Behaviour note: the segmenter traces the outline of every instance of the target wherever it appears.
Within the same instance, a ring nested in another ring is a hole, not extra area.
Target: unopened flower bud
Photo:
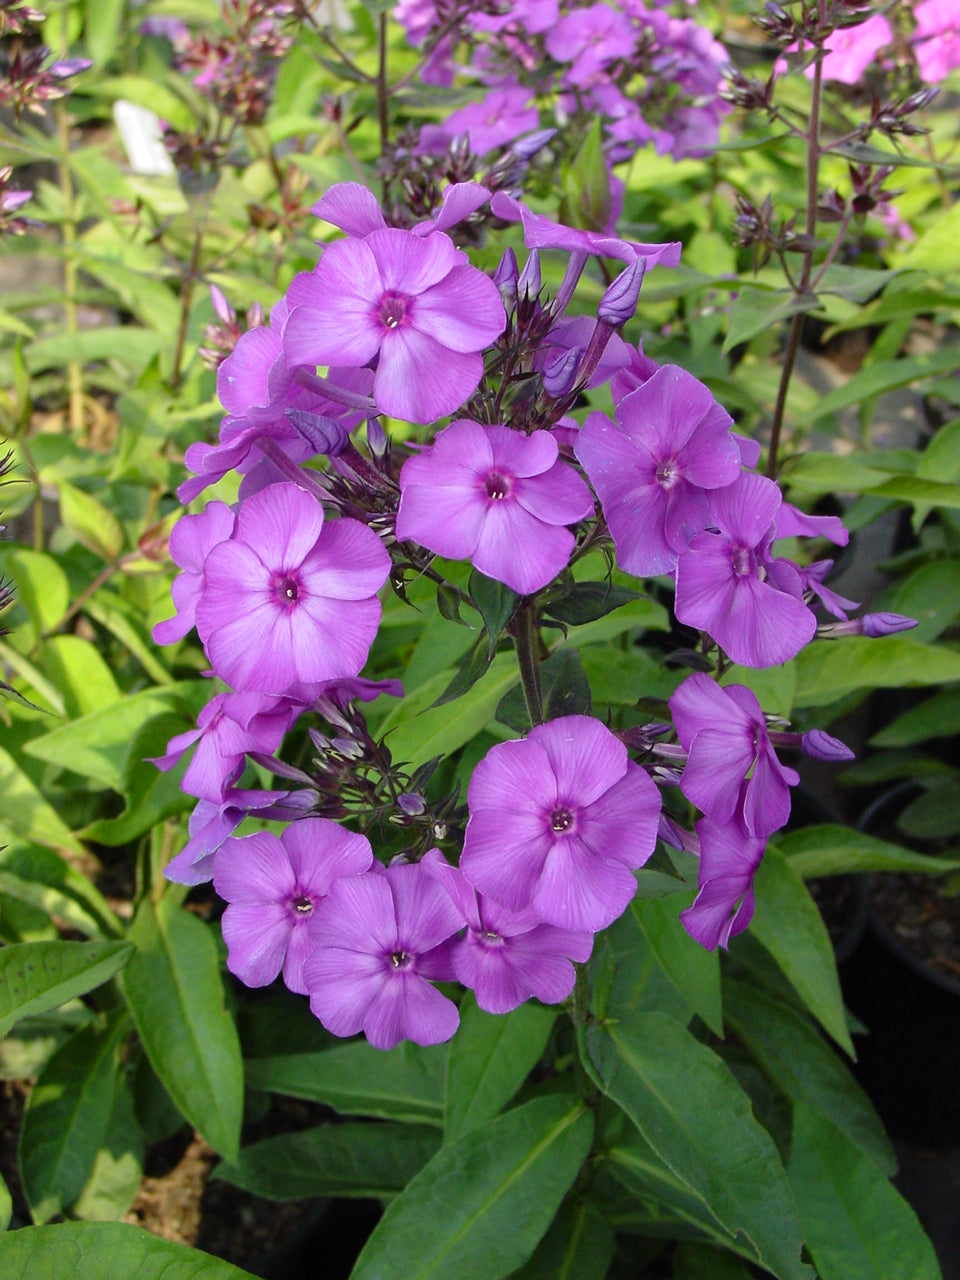
[[[632,318],[636,311],[639,295],[646,267],[646,258],[638,257],[621,272],[606,290],[598,308],[598,319],[618,328],[624,325]]]
[[[372,454],[380,459],[385,454],[388,446],[388,439],[385,431],[378,417],[367,418],[366,431],[367,444]]]
[[[426,809],[426,805],[423,797],[417,793],[412,792],[400,795],[397,800],[398,806],[404,814],[410,817],[414,817],[422,815]]]
[[[875,638],[915,628],[918,624],[918,620],[892,612],[882,612],[864,615],[859,621],[861,625],[861,633],[870,638]]]
[[[316,453],[335,457],[341,453],[349,438],[349,433],[340,422],[326,416],[299,409],[288,409],[285,416]]]
[[[536,298],[539,294],[541,287],[541,276],[539,262],[539,250],[533,249],[529,254],[526,262],[518,280],[518,296],[522,299]]]
[[[511,306],[516,303],[518,290],[519,269],[514,249],[507,247],[493,276],[493,280],[506,306]]]
[[[529,160],[551,140],[558,131],[554,128],[538,130],[516,140],[512,145],[511,150],[516,157],[521,160]]]
[[[563,352],[546,366],[543,373],[543,388],[547,395],[557,400],[561,399],[572,390],[576,382],[577,371],[582,355],[581,348],[573,347]]]
[[[823,761],[834,762],[855,759],[855,753],[842,742],[819,729],[805,732],[800,739],[801,752],[809,757]]]

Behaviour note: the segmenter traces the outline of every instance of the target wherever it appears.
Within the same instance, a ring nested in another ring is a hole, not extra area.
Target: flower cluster
[[[826,735],[773,729],[749,689],[699,673],[684,681],[669,703],[678,742],[663,741],[663,726],[615,731],[576,711],[542,721],[537,671],[539,621],[585,550],[611,544],[623,571],[674,579],[676,618],[719,649],[719,665],[771,666],[789,660],[818,633],[846,627],[877,635],[904,621],[847,618],[854,605],[823,585],[830,562],[798,563],[778,553],[778,542],[822,536],[842,545],[848,535],[835,517],[809,517],[784,501],[777,484],[756,472],[760,447],[741,436],[707,387],[679,368],[657,365],[618,334],[635,312],[645,271],[678,262],[679,244],[642,244],[554,223],[511,196],[468,183],[449,186],[436,216],[408,229],[390,226],[372,194],[355,183],[327,191],[314,211],[346,234],[325,247],[315,271],[297,276],[269,320],[242,333],[217,372],[224,417],[218,443],[191,446],[185,502],[234,468],[244,475],[236,508],[217,501],[180,520],[170,537],[176,614],[155,629],[159,642],[176,643],[195,626],[214,675],[227,686],[154,763],[170,770],[192,749],[181,786],[198,800],[187,846],[167,868],[168,876],[191,884],[210,879],[228,905],[222,921],[231,972],[253,987],[282,977],[335,1035],[362,1033],[379,1047],[447,1039],[459,1023],[456,1005],[433,984],[453,980],[473,988],[480,1008],[502,1014],[528,999],[566,1000],[598,934],[625,912],[658,836],[700,853],[699,892],[683,923],[707,947],[723,945],[751,919],[753,878],[768,836],[787,821],[796,773],[778,761],[775,747],[841,760],[847,748]],[[503,625],[515,644],[531,725],[527,736],[493,746],[474,769],[465,797],[433,794],[434,761],[410,776],[370,734],[357,703],[401,688],[360,677],[381,619],[378,592],[388,579],[401,591],[406,569],[429,573],[459,600],[464,594],[430,564],[434,555],[462,561],[511,593]],[[488,202],[499,219],[520,223],[528,256],[523,268],[508,249],[492,278],[472,265],[448,233]],[[565,313],[592,255],[623,263],[592,317]],[[313,761],[294,767],[276,757],[294,724],[318,715],[327,727],[307,730]],[[662,808],[660,786],[677,786],[703,816],[688,833]],[[403,446],[387,437],[381,414],[436,428],[431,441]],[[608,383],[614,415],[590,412],[581,428],[572,412],[584,391]],[[403,830],[407,844],[386,866],[368,838],[388,822]],[[553,300],[540,287],[540,253],[564,252],[567,268]],[[242,789],[248,758],[285,780],[283,792]],[[233,834],[246,815],[287,824],[280,833]],[[818,603],[836,620],[818,629]],[[352,435],[366,421],[366,452]]]

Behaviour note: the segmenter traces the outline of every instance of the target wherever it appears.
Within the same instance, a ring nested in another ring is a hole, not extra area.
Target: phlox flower
[[[308,927],[314,911],[338,877],[359,875],[370,867],[374,859],[368,839],[322,817],[308,817],[287,826],[280,838],[267,831],[227,839],[214,858],[214,888],[229,904],[222,918],[223,937],[228,949],[227,968],[249,986],[258,987],[270,984],[282,970],[286,987],[299,994],[307,994],[302,971],[313,946]]]
[[[502,333],[506,317],[497,289],[441,231],[421,237],[400,229],[383,227],[364,236],[330,243],[313,273],[296,277],[287,295],[290,313],[284,332],[285,358],[294,365],[364,365],[377,358],[372,395],[380,412],[423,424],[453,412],[478,386],[483,371],[482,350]]]
[[[800,781],[796,771],[781,764],[768,737],[765,717],[754,693],[743,685],[721,686],[701,672],[686,678],[668,700],[680,743],[689,754],[680,787],[684,795],[715,823],[722,825],[731,821],[741,801],[743,823],[749,834],[764,837],[785,825],[791,812],[789,788]]]
[[[451,113],[438,125],[428,124],[421,127],[417,153],[443,153],[457,137],[466,136],[471,150],[477,156],[483,156],[495,149],[505,146],[521,135],[537,129],[539,122],[539,113],[535,105],[528,106],[531,96],[529,89],[519,85],[508,85],[490,90],[482,101],[469,104]]]
[[[225,841],[248,815],[256,813],[258,817],[289,821],[298,817],[313,805],[315,796],[308,790],[296,792],[248,790],[230,788],[219,803],[200,799],[188,820],[189,843],[163,868],[164,878],[186,885],[196,885],[213,880],[215,855]]]
[[[615,407],[616,425],[600,411],[587,416],[575,452],[598,496],[614,541],[620,567],[639,576],[671,572],[694,534],[701,532],[708,523],[707,490],[734,483],[741,469],[740,452],[730,432],[732,420],[706,386],[677,366],[662,366]]]
[[[475,768],[468,791],[469,819],[459,868],[478,892],[515,912],[531,907],[541,920],[563,929],[593,933],[610,925],[624,910],[638,887],[632,870],[642,866],[654,849],[661,799],[655,785],[643,770],[628,759],[625,745],[598,721],[584,715],[555,719],[532,729],[526,739],[496,744]]]
[[[388,575],[391,559],[377,535],[358,521],[347,518],[326,522],[320,502],[293,482],[268,486],[240,504],[234,538],[213,548],[204,563],[204,590],[197,607],[198,631],[215,673],[234,689],[283,695],[293,686],[356,676],[364,664],[379,623],[381,607],[376,595]]]
[[[218,543],[228,540],[233,534],[235,523],[235,512],[224,503],[217,501],[208,504],[201,514],[182,516],[172,529],[169,540],[170,556],[182,571],[173,581],[171,593],[176,609],[176,615],[155,625],[152,638],[158,644],[171,644],[185,637],[195,624],[197,604],[202,594],[204,583],[203,567],[208,553]]]
[[[938,83],[960,64],[960,6],[956,0],[924,0],[913,8],[916,25],[913,37],[920,73],[923,79],[930,83]]]
[[[711,493],[710,525],[716,530],[695,534],[687,551],[681,553],[677,561],[675,612],[680,623],[705,630],[735,662],[758,669],[780,664],[794,657],[816,634],[816,618],[803,602],[800,573],[786,561],[772,561],[769,551],[782,498],[774,481],[744,472],[735,483]],[[770,583],[771,570],[777,573],[777,586]]]
[[[824,45],[824,55],[822,63],[822,75],[824,79],[852,85],[858,84],[867,68],[874,60],[879,50],[893,43],[893,34],[887,19],[881,14],[873,14],[860,24],[837,29],[828,38]],[[782,75],[789,68],[786,60],[782,58],[776,62],[775,71]],[[785,50],[785,54],[797,54],[802,49],[795,43]],[[804,74],[811,81],[814,77],[814,66],[805,67]]]
[[[531,594],[550,582],[566,565],[576,540],[566,526],[592,514],[594,506],[588,487],[570,465],[559,461],[557,440],[547,431],[537,431],[528,436],[504,426],[485,426],[459,419],[437,435],[432,446],[404,463],[400,476],[401,497],[396,528],[398,540],[412,539],[438,554],[455,559],[469,559],[479,571],[523,594]]]
[[[743,932],[752,920],[755,903],[753,881],[765,849],[765,840],[749,833],[738,815],[722,826],[705,818],[695,825],[700,844],[699,889],[694,904],[681,913],[680,918],[687,932],[709,950],[728,946],[731,937]]]
[[[432,986],[430,978],[449,979],[452,975],[446,942],[465,925],[463,918],[441,885],[418,864],[398,863],[384,869],[377,862],[362,876],[340,877],[314,911],[309,930],[314,948],[303,970],[312,1011],[329,1031],[341,1037],[363,1032],[374,1047],[391,1050],[404,1038],[426,1045],[445,1041],[453,1035],[460,1021],[456,1006]]]
[[[514,912],[477,893],[458,869],[448,864],[437,848],[424,855],[421,866],[441,882],[467,923],[466,933],[449,948],[454,977],[475,992],[478,1007],[493,1014],[507,1013],[532,997],[550,1005],[567,999],[575,983],[574,961],[585,962],[592,952],[592,934],[545,925],[531,908]]]
[[[620,13],[604,4],[597,4],[584,8],[577,8],[562,16],[546,35],[546,51],[558,62],[570,64],[565,74],[565,80],[572,85],[583,86],[602,75],[603,69],[614,60],[631,57],[635,40],[635,33],[629,21]]]
[[[500,191],[495,193],[490,202],[491,211],[499,218],[510,222],[521,221],[523,228],[525,246],[529,249],[561,249],[569,252],[615,259],[629,263],[641,257],[645,259],[647,270],[656,265],[675,266],[679,264],[682,246],[680,242],[650,243],[624,241],[608,233],[567,227],[532,211],[523,203]]]

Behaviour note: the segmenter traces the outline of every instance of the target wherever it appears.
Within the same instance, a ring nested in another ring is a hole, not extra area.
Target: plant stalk
[[[518,611],[512,628],[525,704],[531,726],[542,724],[544,720],[539,674],[539,631],[536,609],[529,603],[524,603]]]

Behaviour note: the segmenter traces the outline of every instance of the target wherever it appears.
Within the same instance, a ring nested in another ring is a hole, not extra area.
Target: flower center
[[[675,460],[671,458],[661,462],[656,471],[656,479],[658,484],[663,488],[668,490],[672,488],[680,478],[679,469]]]
[[[494,501],[499,501],[509,497],[512,489],[512,478],[498,471],[494,470],[489,472],[485,480],[484,486],[487,496]]]
[[[391,291],[382,295],[379,305],[379,317],[384,326],[392,330],[398,328],[406,316],[409,300],[406,295],[395,293]]]
[[[307,915],[312,912],[314,905],[313,900],[309,897],[302,894],[292,900],[291,904],[295,912],[300,915]]]
[[[750,548],[742,547],[738,547],[733,550],[731,561],[734,574],[738,577],[748,576],[752,575],[753,569],[753,556]]]
[[[296,577],[290,574],[274,574],[273,585],[277,600],[282,605],[293,605],[297,603],[300,597],[300,585]]]
[[[558,834],[567,832],[573,827],[575,819],[573,813],[565,807],[559,807],[550,814],[550,823],[553,831]]]
[[[405,951],[400,950],[392,953],[390,958],[392,966],[395,970],[401,970],[411,968],[414,958]]]

